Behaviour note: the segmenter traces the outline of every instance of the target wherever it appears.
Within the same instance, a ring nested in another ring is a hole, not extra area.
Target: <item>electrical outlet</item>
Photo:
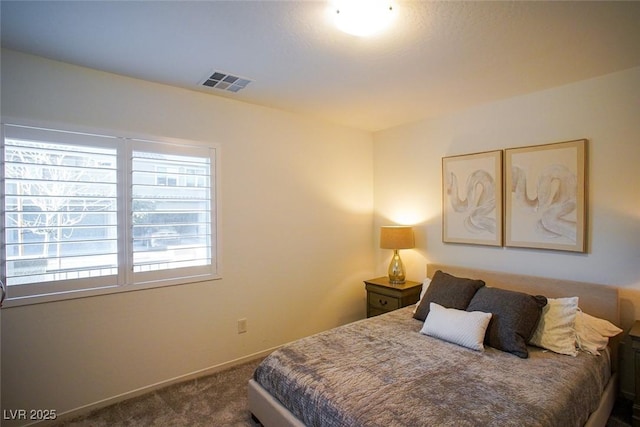
[[[243,319],[239,319],[237,323],[238,334],[246,333],[247,331],[247,319],[245,318],[241,318]]]

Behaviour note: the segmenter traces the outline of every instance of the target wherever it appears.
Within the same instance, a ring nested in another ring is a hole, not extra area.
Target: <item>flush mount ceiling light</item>
[[[361,37],[370,36],[380,32],[389,26],[393,19],[395,14],[391,0],[334,0],[332,3],[332,11],[334,14],[334,22],[339,29],[347,33]]]

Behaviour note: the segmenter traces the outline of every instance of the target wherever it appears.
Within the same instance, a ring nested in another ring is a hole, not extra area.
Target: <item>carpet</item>
[[[247,395],[247,382],[252,376],[257,364],[263,359],[257,359],[214,374],[177,384],[97,410],[85,415],[57,424],[56,427],[103,427],[126,426],[136,427],[141,426],[168,426],[251,427],[260,426],[252,421],[248,408]]]

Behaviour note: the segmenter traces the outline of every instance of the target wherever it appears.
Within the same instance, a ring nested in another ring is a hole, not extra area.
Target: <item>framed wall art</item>
[[[586,185],[587,139],[536,146],[510,149],[505,149],[505,245],[512,247],[538,248],[582,252],[586,252]]]
[[[447,157],[442,158],[443,206],[443,242],[459,243],[502,246],[502,151],[487,152]]]

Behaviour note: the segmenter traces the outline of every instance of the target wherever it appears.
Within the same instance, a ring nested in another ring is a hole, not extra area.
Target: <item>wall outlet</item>
[[[237,323],[238,334],[245,333],[247,332],[247,319],[245,318],[241,318],[243,319],[239,319]]]

